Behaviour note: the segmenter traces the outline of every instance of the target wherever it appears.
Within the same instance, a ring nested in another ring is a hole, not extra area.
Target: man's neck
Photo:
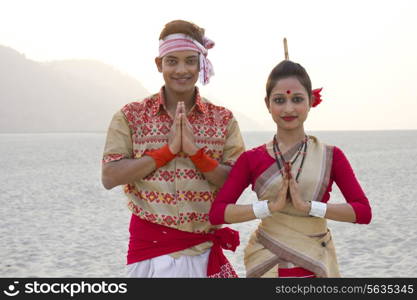
[[[172,114],[170,115],[174,115],[176,110],[177,104],[178,102],[183,101],[185,105],[186,112],[190,111],[193,106],[195,103],[195,95],[196,91],[195,88],[192,90],[188,92],[182,93],[176,93],[165,87],[164,89],[165,103],[167,110]]]

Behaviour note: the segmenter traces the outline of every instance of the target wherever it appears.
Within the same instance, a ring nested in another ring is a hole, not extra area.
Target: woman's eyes
[[[285,98],[281,97],[276,97],[278,98],[274,98],[273,100],[275,103],[279,103],[280,104],[285,103]]]
[[[304,99],[304,98],[297,96],[293,98],[292,101],[296,103],[299,103],[303,101]]]
[[[273,99],[274,102],[280,104],[282,104],[286,102],[286,98],[282,97],[277,97]],[[305,98],[298,96],[294,96],[296,97],[291,98],[291,101],[295,103],[299,103],[303,101],[304,99]]]

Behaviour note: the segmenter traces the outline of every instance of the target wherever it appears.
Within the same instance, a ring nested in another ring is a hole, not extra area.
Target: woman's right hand
[[[284,179],[281,183],[281,186],[278,192],[278,194],[277,198],[268,201],[268,206],[271,213],[275,212],[280,211],[284,208],[289,200],[287,196],[288,194],[289,184],[289,180],[286,174],[285,174]]]

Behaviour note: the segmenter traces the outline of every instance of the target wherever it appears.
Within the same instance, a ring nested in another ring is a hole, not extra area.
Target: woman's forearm
[[[333,204],[327,204],[327,208],[325,216],[325,218],[330,219],[336,221],[346,222],[350,222],[352,223],[356,222],[356,215],[351,205],[347,203],[337,203]]]
[[[253,206],[251,205],[244,205],[228,204],[225,210],[224,219],[227,223],[233,224],[231,223],[238,223],[252,220],[257,218],[255,217],[253,210]]]

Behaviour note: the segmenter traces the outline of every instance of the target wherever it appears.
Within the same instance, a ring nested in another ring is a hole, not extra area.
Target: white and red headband
[[[185,51],[189,50],[198,52],[200,60],[200,69],[199,76],[200,82],[204,85],[209,83],[209,79],[214,73],[213,67],[211,63],[207,58],[208,50],[214,46],[214,42],[209,39],[204,37],[204,45],[202,45],[197,41],[184,34],[178,33],[166,36],[164,39],[159,41],[159,57],[163,57],[169,53],[176,51]]]

